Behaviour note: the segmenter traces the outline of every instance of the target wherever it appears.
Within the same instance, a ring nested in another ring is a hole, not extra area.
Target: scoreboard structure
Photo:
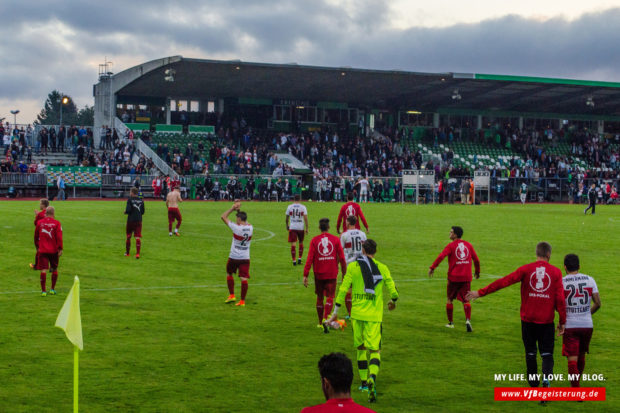
[[[490,171],[481,170],[479,171],[474,171],[474,198],[472,202],[475,206],[476,193],[480,190],[480,191],[487,190],[487,198],[489,205],[491,201],[490,191],[491,187],[490,180]]]
[[[419,170],[402,170],[401,200],[404,204],[405,190],[408,189],[414,189],[415,203],[418,204],[421,191],[431,191],[431,195],[433,193],[435,184],[435,170],[430,170],[421,169]],[[434,202],[434,196],[433,198],[433,204]]]

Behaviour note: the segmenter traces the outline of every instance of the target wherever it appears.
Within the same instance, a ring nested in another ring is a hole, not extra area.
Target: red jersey
[[[308,276],[311,266],[313,267],[314,274],[317,279],[336,279],[338,274],[338,265],[340,264],[343,275],[346,273],[346,261],[344,256],[344,252],[338,237],[328,233],[322,233],[312,239],[308,250],[308,254],[304,269],[304,277]]]
[[[520,313],[522,321],[540,324],[553,323],[555,315],[554,310],[558,312],[560,324],[566,324],[566,308],[561,270],[543,260],[539,260],[523,266],[512,273],[497,280],[477,292],[482,296],[486,295],[515,283],[521,280],[521,306]]]
[[[57,253],[58,251],[63,249],[62,230],[60,222],[50,217],[46,217],[38,222],[35,232],[34,239],[35,246],[37,249],[38,253],[45,254],[50,254]]]
[[[448,280],[454,282],[472,282],[472,260],[474,264],[476,273],[480,274],[480,262],[472,245],[467,241],[456,239],[447,245],[430,267],[433,270],[438,267],[442,260],[447,256],[449,264],[448,275]]]
[[[45,218],[46,210],[41,210],[43,211],[38,212],[36,216],[35,217],[34,223],[35,227],[37,226],[38,222],[44,218]]]
[[[350,397],[346,399],[329,399],[326,403],[309,407],[302,409],[301,413],[376,413],[375,411],[355,403]]]
[[[356,216],[358,219],[354,229],[361,229],[360,224],[360,219],[368,231],[368,225],[360,206],[360,205],[352,201],[349,201],[342,206],[338,216],[337,225],[337,232],[340,233],[341,222],[344,230],[346,226],[346,219],[350,216]]]

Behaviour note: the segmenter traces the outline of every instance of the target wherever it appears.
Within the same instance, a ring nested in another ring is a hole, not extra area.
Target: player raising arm
[[[221,217],[222,221],[233,231],[233,237],[229,257],[226,267],[227,277],[227,283],[229,291],[229,296],[224,303],[231,303],[236,301],[234,290],[234,281],[233,274],[237,272],[241,281],[241,300],[235,305],[245,307],[245,299],[247,295],[250,263],[250,245],[253,233],[253,226],[247,222],[247,214],[240,210],[241,204],[237,199],[231,208],[224,212]],[[235,223],[231,222],[228,218],[233,211],[237,211]]]
[[[299,194],[294,195],[294,202],[287,207],[286,214],[286,226],[288,233],[288,242],[290,243],[291,249],[292,262],[294,266],[302,263],[303,244],[304,236],[308,234],[308,215],[307,208],[299,202],[301,198]],[[295,248],[298,241],[299,245],[299,254],[297,260]]]
[[[352,191],[347,194],[347,202],[341,207],[338,218],[337,223],[337,233],[340,234],[340,227],[342,223],[344,230],[345,222],[346,218],[350,216],[355,216],[358,220],[355,227],[356,229],[360,229],[359,219],[366,228],[366,233],[369,233],[369,228],[367,222],[360,206],[360,205],[353,201],[354,199],[354,195]]]

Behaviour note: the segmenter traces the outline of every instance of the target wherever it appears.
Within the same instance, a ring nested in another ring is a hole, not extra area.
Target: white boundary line
[[[208,289],[213,288],[217,289],[222,288],[227,288],[225,283],[214,285],[200,285],[178,286],[163,286],[141,287],[128,287],[106,288],[101,289],[95,288],[90,289],[86,288],[81,289],[81,291],[103,292],[110,291],[137,291],[160,290],[193,289]],[[249,284],[253,287],[258,286],[286,286],[303,285],[301,280],[297,282],[265,283],[259,283]],[[394,280],[398,283],[433,281],[445,281],[445,278],[415,278]],[[14,291],[0,292],[0,295],[15,295],[36,293],[41,291],[36,291]],[[490,274],[482,274],[486,277],[481,277],[482,280],[488,278],[491,279],[500,278],[499,276]]]

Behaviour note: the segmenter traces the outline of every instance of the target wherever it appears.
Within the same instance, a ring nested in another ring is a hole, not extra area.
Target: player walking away
[[[539,387],[540,381],[536,378],[537,370],[537,353],[539,349],[542,359],[543,387],[549,387],[548,377],[553,373],[554,327],[554,311],[558,311],[559,317],[558,334],[563,335],[566,322],[566,308],[561,270],[549,263],[551,252],[551,245],[546,242],[540,242],[536,248],[536,261],[520,267],[515,271],[476,291],[470,291],[465,298],[471,301],[511,285],[517,282],[521,281],[521,306],[520,310],[522,330],[522,339],[525,347],[528,382],[531,387]]]
[[[290,243],[292,260],[293,266],[302,263],[303,246],[304,237],[308,232],[308,216],[307,208],[299,202],[301,198],[299,194],[294,195],[294,202],[287,207],[286,214],[286,226],[288,233],[288,242]],[[296,245],[297,241],[299,245],[299,254],[297,258],[296,254]]]
[[[588,209],[592,209],[592,210],[591,214],[594,215],[595,214],[595,210],[597,194],[596,185],[593,183],[588,191],[588,195],[589,205],[585,210],[584,208],[584,214],[587,214]]]
[[[563,354],[568,360],[568,373],[574,378],[571,382],[571,387],[579,387],[581,377],[585,367],[585,356],[589,351],[589,345],[593,331],[592,315],[601,307],[601,300],[595,280],[591,277],[579,272],[580,267],[578,255],[569,254],[564,257],[564,266],[567,274],[563,279],[563,285],[566,304],[566,327],[563,337]]]
[[[182,220],[181,214],[178,205],[182,202],[182,198],[180,192],[179,186],[175,185],[170,193],[167,194],[166,200],[166,204],[168,208],[169,237],[173,235],[172,228],[175,220],[177,221],[176,226],[174,230],[174,235],[180,236],[179,231],[178,231],[181,224]]]
[[[56,295],[55,287],[58,276],[57,267],[58,269],[59,258],[63,252],[62,228],[60,222],[54,219],[55,213],[54,207],[48,206],[46,210],[45,218],[41,219],[37,224],[34,236],[34,242],[37,250],[38,260],[36,269],[40,270],[41,296],[45,297],[47,295],[46,288],[46,275],[48,268],[52,273],[52,287],[49,292],[50,295]]]
[[[323,404],[304,408],[300,413],[328,413],[332,412],[351,413],[374,413],[374,411],[365,407],[355,403],[351,397],[351,387],[353,379],[353,370],[351,360],[345,355],[341,353],[332,353],[322,357],[318,364],[319,371],[321,378],[322,389],[327,402]]]
[[[341,207],[338,218],[337,223],[337,233],[340,234],[340,227],[342,222],[344,230],[345,222],[346,218],[350,216],[354,216],[362,221],[366,229],[366,233],[369,233],[369,228],[367,222],[360,206],[360,205],[354,202],[354,196],[353,192],[347,192],[347,202]],[[357,229],[361,229],[360,225],[358,220],[355,227]]]
[[[253,233],[253,226],[247,222],[247,214],[240,210],[241,204],[237,199],[231,208],[224,212],[221,217],[222,221],[233,231],[233,237],[229,257],[226,267],[227,277],[227,283],[229,291],[229,296],[224,303],[231,303],[236,301],[234,290],[234,280],[233,276],[238,270],[238,275],[241,280],[241,299],[235,305],[244,307],[248,289],[248,285],[250,261],[250,245]],[[236,216],[236,223],[231,222],[228,217],[233,211],[237,211]]]
[[[39,207],[39,211],[35,210],[35,218],[34,220],[35,232],[38,222],[45,218],[46,214],[46,210],[49,205],[49,200],[45,198],[40,200]],[[38,252],[35,252],[35,262],[29,264],[30,268],[37,271],[38,259]]]
[[[524,181],[521,185],[519,192],[520,196],[520,200],[523,205],[525,204],[527,197],[528,186],[527,185]]]
[[[307,289],[308,283],[308,277],[311,266],[313,269],[315,282],[316,308],[318,319],[318,323],[317,327],[323,329],[326,334],[330,331],[322,324],[328,317],[332,310],[336,289],[338,270],[339,264],[343,275],[346,273],[346,263],[343,250],[339,239],[335,236],[329,233],[329,218],[322,218],[319,222],[320,235],[314,237],[311,242],[308,252],[307,260],[305,264],[303,275],[303,284]],[[324,297],[326,297],[325,306],[324,303]]]
[[[456,299],[462,302],[465,314],[467,332],[472,332],[471,319],[471,306],[469,302],[465,297],[467,293],[471,290],[472,272],[472,260],[475,267],[475,278],[478,279],[480,275],[480,262],[476,253],[472,245],[468,242],[461,239],[463,234],[463,229],[458,226],[452,226],[449,235],[452,242],[447,245],[430,267],[428,274],[431,278],[435,270],[446,256],[448,257],[449,266],[448,271],[447,296],[446,310],[448,321],[447,328],[454,328],[453,319],[453,300]]]
[[[368,239],[362,245],[363,257],[349,264],[343,282],[340,286],[333,313],[326,324],[333,323],[349,289],[353,288],[352,318],[354,345],[357,350],[357,360],[361,383],[360,390],[367,390],[370,403],[377,400],[376,381],[380,366],[380,356],[383,310],[383,294],[385,286],[391,298],[387,305],[390,311],[395,308],[395,303],[399,296],[388,267],[374,258],[378,246],[374,240]]]
[[[363,256],[362,249],[362,244],[367,238],[364,232],[355,228],[358,219],[354,216],[349,216],[347,219],[347,230],[341,234],[340,239],[341,245],[343,248],[347,265],[355,261]],[[351,291],[348,291],[345,299],[345,303],[348,314],[344,319],[349,319],[351,315]]]
[[[368,202],[368,194],[370,185],[367,179],[363,178],[361,178],[355,183],[356,187],[359,183],[360,189],[360,202],[364,202],[364,203]]]
[[[130,255],[131,240],[132,234],[135,238],[136,248],[136,259],[140,259],[141,240],[142,216],[145,212],[145,208],[143,199],[139,197],[139,189],[133,186],[130,191],[130,196],[127,201],[126,208],[124,213],[127,215],[126,232],[126,250],[125,257]]]

